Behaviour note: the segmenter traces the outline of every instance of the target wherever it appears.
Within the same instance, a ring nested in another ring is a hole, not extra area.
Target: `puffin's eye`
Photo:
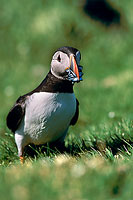
[[[60,54],[57,58],[58,62],[61,62],[61,59]]]

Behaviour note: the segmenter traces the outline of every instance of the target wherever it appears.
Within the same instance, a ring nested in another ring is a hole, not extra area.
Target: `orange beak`
[[[68,69],[70,68],[75,74],[77,77],[79,81],[79,72],[78,68],[74,55],[70,55],[70,65]]]
[[[83,80],[82,77],[83,75],[82,70],[82,66],[78,65],[75,57],[72,53],[70,56],[70,60],[69,67],[68,67],[65,69],[67,73],[67,80],[72,81],[72,83],[79,82]]]
[[[76,75],[79,81],[79,72],[77,64],[74,56],[73,57],[73,71]]]

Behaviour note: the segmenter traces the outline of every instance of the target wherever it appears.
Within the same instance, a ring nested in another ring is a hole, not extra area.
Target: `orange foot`
[[[20,163],[23,164],[24,164],[24,157],[22,156],[20,156]]]

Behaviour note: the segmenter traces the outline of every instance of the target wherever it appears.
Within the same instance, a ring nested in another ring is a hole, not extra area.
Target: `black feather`
[[[22,120],[23,117],[25,113],[25,99],[24,101],[25,97],[24,99],[25,96],[21,96],[23,97],[19,97],[19,98],[16,102],[14,106],[12,107],[7,116],[6,120],[7,126],[11,131],[15,133],[15,132],[17,129],[19,125]]]
[[[76,110],[75,114],[70,123],[70,125],[75,125],[78,119],[79,115],[79,103],[77,99],[76,100]]]
[[[72,53],[73,54],[76,56],[77,51],[78,53],[78,49],[72,47],[64,46],[62,47],[57,49],[56,52],[59,51],[60,51],[68,55],[69,57]],[[55,53],[55,52],[54,51],[54,53]]]

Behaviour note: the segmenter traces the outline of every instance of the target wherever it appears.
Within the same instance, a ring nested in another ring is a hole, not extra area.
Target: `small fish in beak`
[[[77,63],[74,55],[72,53],[70,56],[70,65],[67,69],[66,67],[66,72],[68,73],[68,77],[67,77],[70,82],[71,80],[74,84],[74,82],[78,82],[82,80],[82,75],[83,75],[82,71],[82,67],[77,65]]]

